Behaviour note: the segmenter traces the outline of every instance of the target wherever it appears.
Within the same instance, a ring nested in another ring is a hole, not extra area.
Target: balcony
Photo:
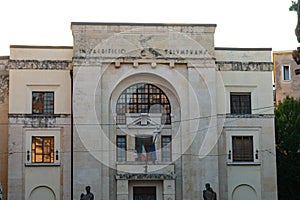
[[[150,173],[169,174],[174,174],[175,172],[175,168],[174,164],[166,163],[153,164],[148,162],[140,163],[142,162],[127,162],[125,163],[118,163],[117,166],[117,173],[128,173],[137,174]]]

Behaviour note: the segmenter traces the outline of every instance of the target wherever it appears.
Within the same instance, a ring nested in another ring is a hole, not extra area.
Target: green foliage
[[[289,11],[297,11],[297,2],[295,1],[291,1],[292,5],[289,7]]]
[[[275,110],[275,129],[276,139],[277,161],[277,172],[279,199],[300,199],[300,192],[299,188],[300,182],[300,153],[296,153],[300,151],[300,100],[297,100],[291,97],[287,97],[283,102],[280,102]]]

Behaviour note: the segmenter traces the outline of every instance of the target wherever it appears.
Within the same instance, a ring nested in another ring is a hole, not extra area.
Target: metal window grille
[[[54,161],[54,136],[49,137],[33,136],[32,139],[32,163],[53,163]]]
[[[253,142],[253,136],[233,136],[232,139],[233,160],[235,162],[252,162],[254,161]]]
[[[54,92],[41,92],[36,91],[32,92],[32,113],[35,114],[53,114],[54,112]]]
[[[117,136],[117,161],[126,161],[126,136]]]
[[[125,113],[162,113],[162,124],[171,124],[171,107],[169,101],[167,97],[161,89],[151,84],[140,83],[131,86],[124,90],[117,101],[116,110],[117,115],[116,120],[116,124],[126,124],[126,120]]]
[[[162,160],[162,161],[166,162],[170,162],[171,160],[171,136],[162,136],[161,139],[162,142],[161,143]]]
[[[251,93],[230,93],[230,100],[231,114],[251,114]]]

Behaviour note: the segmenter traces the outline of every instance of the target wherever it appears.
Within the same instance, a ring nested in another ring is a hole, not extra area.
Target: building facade
[[[292,53],[293,55],[293,51],[276,51],[278,52],[273,52],[274,72],[274,78],[276,93],[276,102],[282,101],[287,96],[293,97],[296,99],[300,98],[300,76],[295,73],[295,70],[299,69],[299,67],[293,58]]]
[[[151,24],[111,23],[82,23],[76,22],[71,25],[74,41],[73,47],[47,47],[11,46],[11,54],[3,70],[9,74],[8,145],[8,199],[40,199],[46,196],[50,199],[79,199],[86,186],[90,186],[95,199],[114,199],[118,200],[137,199],[201,199],[205,184],[209,182],[219,199],[241,199],[246,196],[250,199],[277,199],[276,166],[272,87],[272,68],[271,49],[215,48],[214,43],[215,24]]]

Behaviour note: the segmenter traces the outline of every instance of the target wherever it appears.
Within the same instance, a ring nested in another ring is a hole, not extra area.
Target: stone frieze
[[[9,61],[6,67],[8,69],[28,69],[47,70],[67,70],[71,61],[67,61],[49,60],[45,60],[41,61],[37,60],[9,60]]]
[[[120,174],[116,174],[115,177],[118,180],[152,180],[172,180],[176,178],[176,174],[157,173],[153,174],[155,173],[136,174],[130,173],[118,173]]]
[[[273,69],[273,63],[271,62],[221,62],[217,61],[216,63],[218,71],[272,71]]]
[[[69,116],[67,115],[62,115],[58,114],[52,115],[44,115],[24,114],[9,114],[9,123],[12,125],[16,124],[18,125],[22,125],[27,128],[51,128],[56,127],[60,124],[57,124],[57,118],[64,118]]]
[[[8,96],[9,90],[9,78],[8,74],[3,74],[1,75],[0,76],[0,103],[4,103],[5,98]]]

